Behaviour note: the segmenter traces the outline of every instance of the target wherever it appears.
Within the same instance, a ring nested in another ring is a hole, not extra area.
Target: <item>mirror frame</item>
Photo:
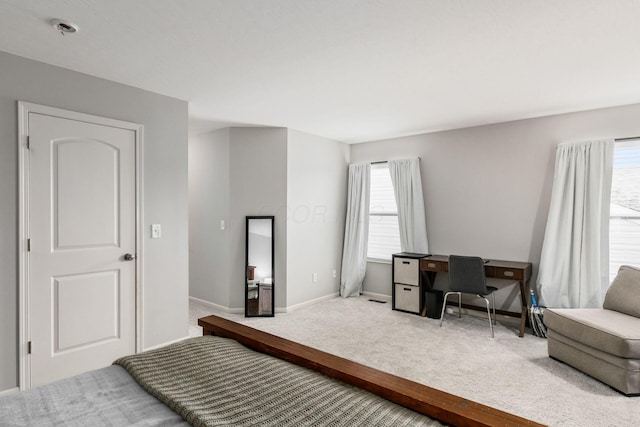
[[[245,245],[245,295],[244,299],[245,317],[275,317],[275,271],[274,253],[275,243],[274,227],[275,217],[271,215],[272,216],[246,216]],[[249,314],[248,306],[249,286],[248,288],[249,252],[249,229],[250,221],[254,219],[271,220],[271,276],[272,280],[271,295],[271,307],[272,309],[270,314]]]

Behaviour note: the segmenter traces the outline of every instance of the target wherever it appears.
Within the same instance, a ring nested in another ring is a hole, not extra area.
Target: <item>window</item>
[[[609,256],[610,282],[615,276],[620,266],[624,264],[640,267],[640,140],[617,142],[614,151],[614,163],[612,181],[610,217]]]
[[[370,177],[370,208],[368,242],[368,249],[367,256],[369,260],[386,261],[390,261],[392,253],[397,253],[401,251],[399,232],[397,206],[388,166],[386,163],[371,164]]]

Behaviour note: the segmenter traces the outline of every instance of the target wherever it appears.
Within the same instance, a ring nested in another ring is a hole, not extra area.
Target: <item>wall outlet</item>
[[[220,230],[225,230],[226,227],[225,220],[220,220]]]
[[[313,273],[312,276],[312,283],[318,283],[318,273]]]
[[[337,277],[337,272],[334,268],[332,272],[332,277],[335,278]]]
[[[161,237],[161,225],[159,224],[152,224],[151,227],[151,238],[155,239]]]

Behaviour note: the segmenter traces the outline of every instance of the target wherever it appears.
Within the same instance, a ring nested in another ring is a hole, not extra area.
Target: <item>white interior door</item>
[[[29,250],[27,260],[28,323],[31,344],[30,367],[30,387],[112,364],[117,357],[135,352],[136,334],[136,157],[136,131],[89,121],[28,112],[29,151],[28,202],[28,222]]]

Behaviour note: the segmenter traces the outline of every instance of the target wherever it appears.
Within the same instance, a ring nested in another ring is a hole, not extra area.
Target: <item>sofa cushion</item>
[[[611,284],[605,296],[603,308],[616,311],[640,318],[640,269],[625,265],[619,268],[617,275]]]
[[[549,356],[566,363],[626,394],[633,395],[640,393],[640,360],[617,357],[594,348],[589,347],[549,330],[548,339],[548,350]]]
[[[544,322],[548,328],[571,339],[613,355],[626,358],[640,358],[640,318],[627,315],[616,311],[603,309],[546,309],[544,313]]]

